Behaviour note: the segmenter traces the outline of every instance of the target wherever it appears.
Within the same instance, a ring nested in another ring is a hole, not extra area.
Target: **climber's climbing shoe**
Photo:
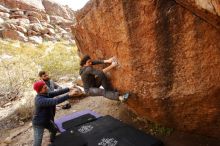
[[[130,94],[128,93],[126,93],[121,96],[119,98],[120,101],[123,102],[127,100]]]

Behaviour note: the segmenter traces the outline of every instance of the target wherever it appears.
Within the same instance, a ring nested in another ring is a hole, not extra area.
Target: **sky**
[[[67,5],[74,10],[77,10],[83,7],[89,0],[53,0],[63,5]]]

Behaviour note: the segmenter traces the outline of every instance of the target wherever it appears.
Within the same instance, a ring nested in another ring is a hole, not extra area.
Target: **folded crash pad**
[[[55,120],[55,124],[56,124],[60,132],[64,132],[66,131],[63,127],[63,123],[67,122],[68,121],[72,120],[84,115],[88,114],[92,115],[96,118],[102,117],[101,116],[94,112],[89,110],[83,110],[85,111],[75,112],[73,113],[59,118]],[[74,123],[74,122],[75,121],[71,122]]]

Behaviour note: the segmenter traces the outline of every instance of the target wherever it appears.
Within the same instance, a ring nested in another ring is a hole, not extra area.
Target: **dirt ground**
[[[87,109],[94,111],[101,115],[110,115],[141,130],[145,131],[146,133],[150,133],[149,128],[149,126],[145,124],[142,120],[134,115],[126,106],[126,105],[117,101],[112,101],[102,97],[88,97],[74,102],[71,102],[72,107],[71,108],[67,110],[59,109],[57,111],[56,118],[75,112]],[[160,135],[156,135],[156,137],[163,141],[165,145],[166,146],[220,146],[220,139],[217,139],[205,137],[193,134],[190,134],[174,130],[170,135],[166,135],[164,136]],[[4,140],[8,137],[13,137],[13,138],[10,142],[9,146],[31,146],[33,143],[33,133],[31,123],[31,121],[27,122],[26,122],[24,126],[16,127],[18,128],[7,130],[8,131],[3,131],[0,133],[4,132],[5,133],[1,135],[0,140]],[[43,140],[43,146],[47,146],[49,139],[48,134],[49,136],[48,131],[45,130],[45,132]],[[1,146],[6,145],[2,143]]]

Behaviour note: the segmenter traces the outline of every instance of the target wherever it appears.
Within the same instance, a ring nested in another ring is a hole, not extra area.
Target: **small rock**
[[[10,102],[7,103],[2,106],[5,107],[12,105],[12,103]]]
[[[18,116],[15,116],[14,120],[15,119],[16,122],[19,118]]]
[[[0,12],[10,13],[9,12],[11,11],[9,9],[1,5],[0,6]]]
[[[19,125],[22,126],[25,124],[23,121],[19,121]]]
[[[33,16],[30,16],[28,17],[31,23],[40,23],[39,19]]]
[[[9,144],[13,141],[12,140],[10,137],[7,137],[4,141],[4,143]]]
[[[3,18],[9,18],[10,14],[2,12],[0,12],[0,17]]]
[[[27,33],[27,29],[23,28],[25,27],[20,26],[16,26],[17,30],[21,32],[26,34]]]
[[[58,79],[61,81],[66,81],[66,82],[71,80],[72,79],[67,76],[65,76]]]
[[[26,41],[27,41],[27,38],[24,34],[24,33],[14,30],[6,29],[2,31],[2,35],[4,39],[5,37],[7,40],[7,38],[15,40]]]
[[[34,36],[40,34],[37,32],[32,30],[28,30],[27,35],[30,36]]]
[[[29,37],[29,41],[37,44],[41,44],[43,41],[42,37],[40,36],[31,36],[33,37]]]

